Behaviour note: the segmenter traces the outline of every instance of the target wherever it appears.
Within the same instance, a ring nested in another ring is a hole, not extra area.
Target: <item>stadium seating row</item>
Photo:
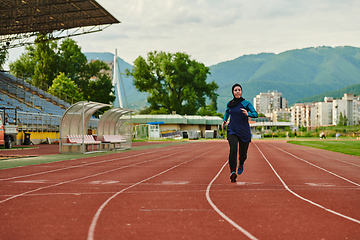
[[[2,105],[7,105],[15,107],[21,111],[27,112],[38,113],[45,113],[53,115],[63,115],[65,109],[71,105],[47,93],[42,90],[35,87],[24,81],[7,74],[0,72],[0,89],[6,92],[9,96],[2,94],[1,98],[5,103]]]
[[[46,99],[49,99],[50,102],[56,102],[56,104],[63,106],[67,109],[70,105],[70,104],[48,93],[28,83],[21,79],[15,77],[9,74],[4,73],[0,72],[0,79],[4,79],[7,82],[18,87],[17,91],[21,91],[19,90],[22,89],[30,93],[37,93],[32,95],[37,95],[41,96]]]
[[[6,117],[9,118],[9,123],[15,123],[15,108],[17,112],[17,124],[19,125],[19,129],[34,131],[58,131],[61,118],[64,113],[70,104],[63,101],[24,81],[6,73],[0,72],[0,108],[4,108],[7,108],[6,113]],[[89,125],[91,129],[96,128],[98,120],[96,117],[92,116]],[[3,111],[0,109],[0,113]]]

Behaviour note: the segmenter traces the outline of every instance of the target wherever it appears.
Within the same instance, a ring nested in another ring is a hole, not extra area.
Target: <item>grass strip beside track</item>
[[[349,155],[360,156],[360,141],[358,140],[318,140],[314,141],[314,140],[301,141],[295,140],[290,140],[292,141],[288,141],[288,143],[294,144],[311,147],[321,149],[347,154]]]
[[[143,150],[147,149],[164,147],[174,145],[190,143],[190,142],[181,141],[177,142],[173,141],[175,142],[170,142],[159,144],[146,145],[142,146],[132,147],[131,149],[125,150],[110,151],[102,152],[97,152],[85,154],[59,154],[39,156],[33,157],[21,158],[17,158],[2,160],[0,162],[0,169],[14,168],[17,167],[31,165],[41,164],[54,162],[61,161],[76,159],[101,156],[111,154],[119,153],[125,151]]]

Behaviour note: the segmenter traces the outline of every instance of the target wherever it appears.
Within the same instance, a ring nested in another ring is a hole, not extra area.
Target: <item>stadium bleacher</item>
[[[37,130],[47,128],[45,129],[58,131],[59,122],[63,114],[70,104],[46,92],[24,81],[6,73],[0,72],[0,107],[2,108],[7,107],[6,113],[10,123],[15,123],[15,108],[17,112],[17,118],[19,126],[26,126],[27,130]]]
[[[10,125],[16,123],[18,126],[19,131],[59,131],[59,126],[62,116],[70,104],[34,86],[24,81],[4,72],[0,72],[0,108],[7,108],[6,112],[6,116],[9,120]],[[92,115],[89,125],[89,128],[93,129],[97,127],[99,119]],[[0,114],[3,114],[3,110],[0,109]]]
[[[11,106],[13,106],[22,111],[36,113],[40,112],[49,114],[54,115],[62,115],[66,109],[70,106],[70,104],[50,94],[45,92],[39,88],[35,87],[28,83],[11,75],[4,73],[0,72],[0,80],[1,100],[5,102]]]
[[[6,6],[2,6],[4,12],[21,11],[21,19],[15,14],[11,14],[5,18],[0,18],[1,25],[0,42],[5,50],[24,45],[35,43],[35,38],[28,37],[38,35],[39,31],[49,36],[55,33],[59,38],[69,37],[78,35],[80,30],[84,34],[95,32],[104,29],[113,24],[120,23],[118,20],[106,11],[97,3],[86,1],[77,3],[73,1],[69,4],[65,4],[61,1],[55,1],[51,0],[42,5],[39,10],[39,3],[36,1],[23,1],[21,5],[14,1],[6,1]],[[62,115],[71,106],[67,102],[57,98],[30,84],[21,79],[15,77],[0,71],[0,114],[4,114],[12,122],[15,118],[19,131],[58,131]],[[69,21],[63,25],[63,20],[54,18],[58,13],[50,9],[61,9],[62,14],[68,14]],[[95,128],[99,119],[91,116],[89,128]],[[44,21],[39,22],[39,18],[34,17],[33,12],[35,8],[39,11]],[[87,17],[80,22],[76,21],[80,15],[85,13]]]

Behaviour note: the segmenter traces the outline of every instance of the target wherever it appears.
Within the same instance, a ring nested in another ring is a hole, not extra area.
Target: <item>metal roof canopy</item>
[[[11,42],[15,40],[20,40],[26,37],[35,36],[37,32],[50,33],[56,31],[63,31],[74,28],[78,28],[92,26],[108,25],[119,23],[121,23],[99,4],[94,0],[2,0],[0,3],[0,43],[7,44],[3,46],[7,48],[14,47]],[[19,36],[22,34],[31,34],[26,36]],[[70,34],[71,36],[78,35],[79,33],[75,34]],[[5,35],[16,35],[14,36],[3,36]],[[98,31],[102,30],[94,30]],[[21,45],[25,44],[17,44]]]
[[[135,115],[131,118],[133,118],[133,123],[146,124],[150,122],[159,122],[161,121],[165,123],[163,124],[195,124],[206,125],[204,124],[213,125],[221,125],[223,121],[221,117],[215,116],[205,116],[187,115],[183,116],[179,115]]]
[[[135,115],[132,117],[134,120],[134,122],[142,124],[146,124],[149,122],[154,122],[163,121],[165,125],[166,124],[185,124],[187,123],[186,119],[182,116],[177,114],[174,115],[170,114],[166,115],[165,114],[161,115]]]
[[[99,109],[105,107],[109,107],[112,105],[100,103],[87,101],[82,101],[74,104],[69,107],[65,112],[62,117],[60,124],[60,142],[59,147],[60,153],[63,153],[64,151],[62,144],[67,142],[67,135],[82,135],[83,139],[86,134],[87,127],[89,123],[91,116]],[[81,152],[85,154],[85,146],[83,143]],[[70,150],[65,152],[71,152]]]
[[[206,116],[204,117],[206,121],[207,126],[208,125],[221,125],[223,121],[223,119],[218,116]]]
[[[123,120],[121,120],[121,116],[125,114],[130,114],[130,120],[131,118],[131,113],[134,111],[132,110],[121,108],[112,108],[105,112],[100,119],[99,123],[98,124],[98,128],[97,132],[98,136],[107,135],[118,135],[119,133],[119,125],[123,123]]]
[[[183,116],[186,120],[188,125],[189,124],[201,124],[205,125],[206,123],[206,121],[204,117],[200,116],[193,116],[185,115],[187,116]]]

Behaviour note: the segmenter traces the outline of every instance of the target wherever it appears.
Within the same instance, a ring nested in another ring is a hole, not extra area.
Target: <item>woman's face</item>
[[[236,86],[233,91],[233,93],[235,97],[236,98],[240,98],[242,94],[242,89],[238,86]]]

